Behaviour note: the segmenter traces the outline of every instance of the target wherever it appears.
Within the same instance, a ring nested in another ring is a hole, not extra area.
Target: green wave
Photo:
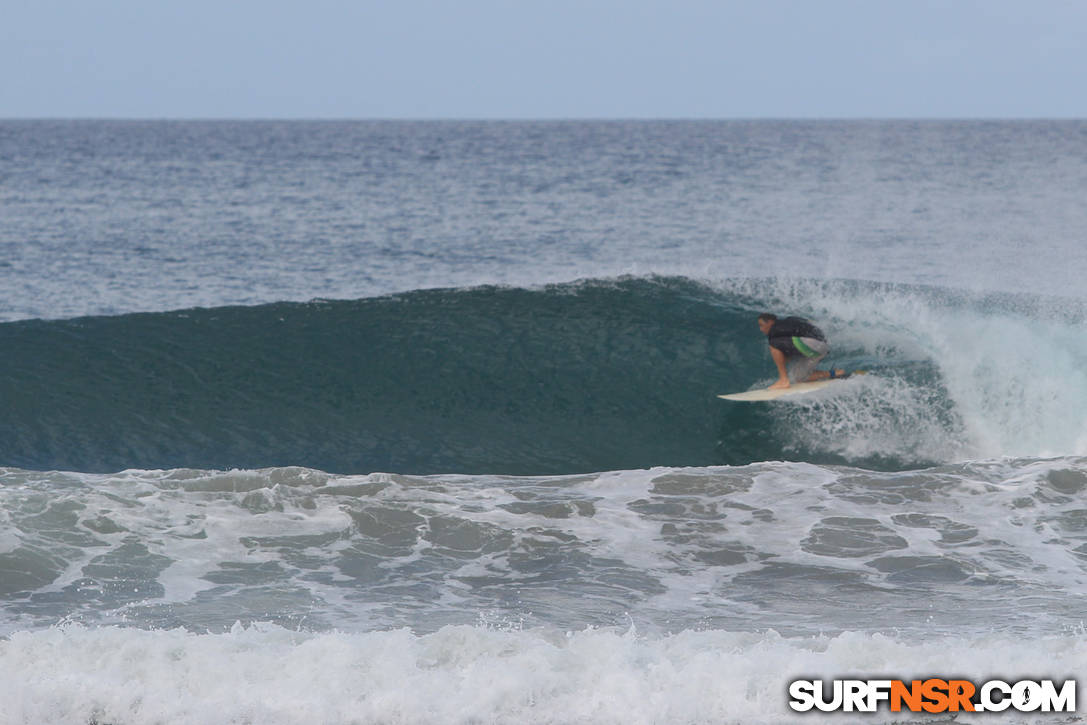
[[[718,290],[684,278],[629,278],[581,282],[530,289],[495,287],[430,290],[352,301],[318,301],[46,321],[21,321],[0,325],[0,392],[7,411],[0,425],[0,466],[103,472],[129,468],[252,468],[297,465],[338,472],[555,474],[658,466],[701,466],[784,459],[836,462],[848,459],[833,451],[799,447],[780,424],[778,407],[728,404],[714,397],[770,378],[774,372],[755,322],[758,306],[747,295]],[[895,469],[915,462],[893,457],[871,464]]]

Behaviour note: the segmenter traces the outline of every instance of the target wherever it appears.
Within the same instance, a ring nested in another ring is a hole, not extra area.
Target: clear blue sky
[[[347,0],[5,0],[0,31],[0,118],[874,118],[1087,118],[1087,1],[1074,0]]]

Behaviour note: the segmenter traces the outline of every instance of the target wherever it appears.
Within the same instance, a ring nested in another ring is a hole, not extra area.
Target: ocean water
[[[786,686],[795,678],[956,676],[973,680],[1082,677],[1087,665],[1087,297],[1081,286],[1087,263],[1087,122],[196,122],[0,121],[0,647],[0,723],[785,723],[820,718],[790,711]],[[737,405],[714,396],[770,383],[775,373],[754,318],[763,310],[808,316],[829,334],[834,365],[871,372],[795,402]],[[1075,722],[1075,715],[959,715],[955,722]],[[949,718],[882,712],[831,722],[949,722]]]

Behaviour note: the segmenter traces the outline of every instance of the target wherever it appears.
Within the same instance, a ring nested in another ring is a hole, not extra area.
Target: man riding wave
[[[769,389],[789,388],[791,384],[790,377],[796,382],[809,382],[846,376],[845,370],[817,370],[816,366],[827,354],[830,348],[822,331],[808,320],[798,317],[779,318],[772,313],[764,313],[758,316],[759,328],[768,338],[771,356],[777,367],[779,378]]]

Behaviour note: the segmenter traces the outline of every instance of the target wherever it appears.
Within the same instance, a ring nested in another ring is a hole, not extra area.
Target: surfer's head
[[[776,314],[768,313],[759,314],[758,321],[759,327],[763,334],[769,334],[769,331],[777,320]]]

